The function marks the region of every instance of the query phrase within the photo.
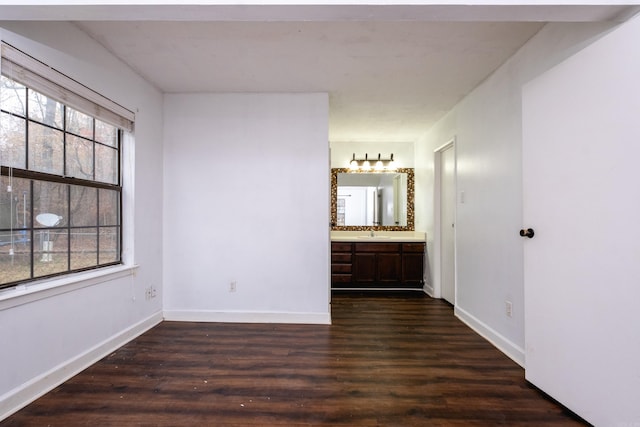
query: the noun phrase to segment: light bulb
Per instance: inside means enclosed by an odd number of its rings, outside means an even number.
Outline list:
[[[363,163],[362,164],[362,168],[360,169],[367,171],[371,169],[371,166],[369,161],[368,160],[368,154],[365,154],[365,159]]]
[[[378,157],[378,159],[375,165],[375,170],[377,171],[381,171],[385,168],[384,167],[383,163],[381,159],[381,154],[379,154]]]
[[[388,163],[387,169],[390,170],[395,170],[396,168],[394,159],[393,154],[391,154],[390,161]]]
[[[353,153],[353,155],[352,159],[350,163],[350,169],[353,170],[357,170],[358,168],[358,163],[356,159],[355,158],[355,153]]]

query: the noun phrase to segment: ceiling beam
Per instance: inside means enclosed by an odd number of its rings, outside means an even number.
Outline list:
[[[549,1],[544,6],[513,2],[501,5],[476,2],[472,5],[450,1],[446,4],[413,4],[405,5],[365,4],[358,5],[352,0],[350,5],[340,4],[309,5],[293,4],[245,5],[203,3],[199,4],[179,5],[160,1],[146,2],[140,1],[136,4],[105,4],[105,1],[84,1],[80,3],[22,1],[18,4],[0,0],[0,15],[3,20],[84,21],[269,21],[415,21],[434,22],[438,21],[457,22],[571,22],[624,21],[640,11],[640,1],[636,5],[626,4],[571,4]]]

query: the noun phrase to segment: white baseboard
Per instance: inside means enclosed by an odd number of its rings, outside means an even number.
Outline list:
[[[429,296],[433,298],[434,298],[434,290],[433,286],[429,284],[425,284],[423,288],[424,292]]]
[[[166,310],[164,313],[164,319],[168,321],[214,322],[229,323],[278,323],[301,324],[331,324],[331,320],[330,313],[299,313],[277,312],[241,312],[219,311],[176,310]]]
[[[466,311],[456,306],[454,309],[454,314],[472,329],[492,344],[519,365],[524,368],[525,364],[525,354],[524,349],[518,346]]]
[[[155,326],[163,320],[161,312],[157,312],[146,319],[113,336],[76,357],[65,362],[12,390],[0,396],[0,420],[6,418],[74,376],[138,336]]]

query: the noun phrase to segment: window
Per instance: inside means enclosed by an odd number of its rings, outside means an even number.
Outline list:
[[[42,64],[6,45],[2,45],[0,91],[0,288],[10,287],[22,282],[121,263],[122,232],[121,213],[122,204],[121,151],[123,129],[131,129],[132,123],[109,110],[80,94],[71,91],[66,87],[79,84],[47,67],[40,75],[32,70]],[[98,95],[81,86],[82,90],[95,99]]]

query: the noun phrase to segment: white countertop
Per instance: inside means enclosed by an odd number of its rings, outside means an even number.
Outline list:
[[[334,242],[413,242],[426,242],[426,232],[401,231],[379,231],[375,232],[372,238],[369,231],[331,231],[331,241]]]

